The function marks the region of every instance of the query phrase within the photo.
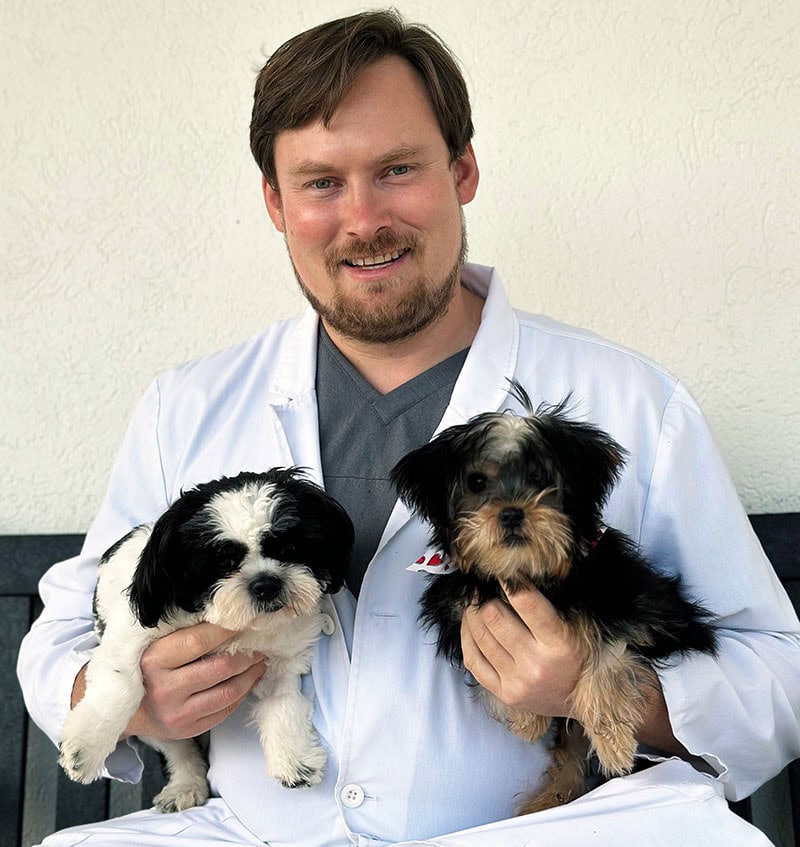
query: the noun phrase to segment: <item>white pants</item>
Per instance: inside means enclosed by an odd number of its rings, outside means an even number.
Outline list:
[[[671,760],[631,776],[609,782],[567,806],[497,824],[493,824],[425,841],[404,842],[396,847],[566,847],[589,845],[593,847],[771,847],[766,836],[731,812],[721,794],[721,785],[682,762]],[[179,839],[192,847],[218,847],[226,844],[249,845],[262,844],[235,818],[222,799],[212,798],[206,806],[168,815],[148,810],[113,820],[64,830],[45,839],[41,847],[174,847]],[[342,841],[341,847],[379,845],[377,840],[357,836]]]

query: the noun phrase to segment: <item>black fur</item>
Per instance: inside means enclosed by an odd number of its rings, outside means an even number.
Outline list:
[[[262,473],[245,472],[203,484],[185,492],[156,521],[139,561],[129,592],[132,611],[143,626],[155,627],[175,610],[195,612],[203,608],[216,582],[240,568],[245,551],[243,543],[219,538],[205,507],[214,496],[235,490],[249,482],[275,484],[277,504],[270,529],[261,539],[261,550],[265,556],[279,561],[303,564],[312,571],[328,592],[335,593],[342,585],[353,542],[353,525],[342,507],[296,468],[275,468]]]
[[[604,530],[600,513],[624,463],[625,451],[606,433],[591,424],[568,419],[565,403],[533,411],[525,389],[513,382],[512,393],[527,411],[521,445],[502,469],[498,495],[512,500],[527,488],[540,491],[552,487],[558,508],[568,517],[573,538],[571,573],[562,581],[542,579],[536,585],[567,621],[582,615],[597,624],[603,641],[627,640],[631,650],[656,664],[675,654],[694,650],[713,653],[717,645],[710,612],[686,596],[679,577],[662,574],[647,561],[632,540],[614,529]],[[464,424],[447,429],[429,443],[408,454],[394,467],[391,477],[401,499],[431,525],[430,543],[451,556],[456,523],[470,470],[481,457],[502,413],[482,413]],[[473,602],[483,603],[504,594],[496,579],[486,576],[480,562],[470,562],[469,572],[460,571],[433,577],[422,597],[420,619],[427,628],[436,628],[438,652],[455,664],[461,665],[460,619],[466,607]],[[524,588],[524,583],[510,583],[510,589]]]

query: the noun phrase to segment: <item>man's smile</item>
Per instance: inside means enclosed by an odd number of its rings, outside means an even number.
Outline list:
[[[355,268],[381,268],[390,265],[409,252],[409,248],[402,249],[389,253],[384,253],[372,256],[349,259],[345,259],[344,262],[347,266]]]

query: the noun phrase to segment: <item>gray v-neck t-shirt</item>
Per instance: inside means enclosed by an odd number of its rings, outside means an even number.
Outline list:
[[[376,550],[396,499],[389,477],[390,471],[402,456],[430,440],[445,411],[468,350],[461,351],[386,394],[382,394],[368,383],[341,353],[320,324],[317,360],[316,390],[318,399],[321,460],[325,490],[341,503],[352,519],[355,529],[355,543],[346,581],[353,594],[357,597],[366,570]]]

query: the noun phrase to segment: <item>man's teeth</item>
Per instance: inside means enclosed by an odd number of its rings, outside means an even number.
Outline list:
[[[366,268],[387,264],[396,260],[406,252],[406,250],[400,250],[395,252],[382,254],[370,257],[363,257],[346,260],[346,263],[352,266]]]

